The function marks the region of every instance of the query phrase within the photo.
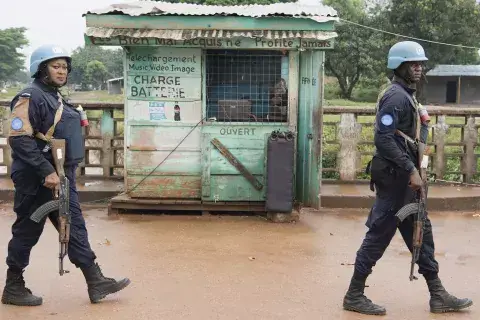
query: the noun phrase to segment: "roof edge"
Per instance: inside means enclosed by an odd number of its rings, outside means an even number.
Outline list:
[[[89,15],[105,15],[114,14],[136,16],[176,15],[211,16],[236,16],[259,17],[327,17],[333,20],[338,20],[338,14],[336,10],[329,6],[322,4],[314,5],[306,3],[302,0],[302,2],[279,3],[264,5],[235,5],[231,6],[211,5],[202,5],[186,3],[175,3],[151,1],[139,1],[123,3],[115,3],[103,8],[89,10],[82,15],[82,17]]]

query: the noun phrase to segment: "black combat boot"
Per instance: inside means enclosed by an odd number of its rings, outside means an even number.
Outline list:
[[[456,311],[469,307],[474,303],[469,298],[459,299],[452,295],[447,292],[443,286],[439,278],[431,280],[427,280],[428,288],[431,296],[430,301],[430,311],[433,313],[442,313]]]
[[[7,304],[21,306],[38,306],[43,303],[43,299],[32,294],[31,290],[25,287],[25,282],[23,276],[23,271],[15,272],[9,269],[7,273],[6,283],[1,300],[3,304]]]
[[[348,290],[344,298],[343,303],[343,307],[345,310],[357,312],[362,314],[371,315],[385,315],[387,310],[383,307],[375,304],[364,295],[365,283],[366,279],[355,279],[353,276]]]
[[[98,264],[94,262],[90,267],[86,268],[81,268],[86,280],[88,287],[88,292],[91,303],[95,303],[102,299],[108,295],[119,291],[123,289],[130,284],[130,280],[127,278],[117,281],[114,279],[105,277],[102,272]]]

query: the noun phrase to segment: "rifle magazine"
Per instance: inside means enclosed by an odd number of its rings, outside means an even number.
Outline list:
[[[52,212],[57,211],[59,208],[59,204],[60,206],[59,200],[52,200],[48,202],[39,207],[30,217],[31,220],[37,223],[38,223],[46,216]]]

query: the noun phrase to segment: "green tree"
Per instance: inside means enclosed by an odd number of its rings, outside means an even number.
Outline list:
[[[325,64],[327,75],[333,75],[338,81],[341,97],[347,99],[351,99],[353,90],[362,78],[366,78],[373,79],[375,83],[380,81],[382,75],[378,71],[383,60],[379,58],[383,49],[382,35],[380,33],[351,24],[347,22],[341,22],[335,27],[338,35],[335,41],[335,46],[334,50],[327,52]],[[342,19],[363,25],[371,25],[375,17],[367,12],[367,3],[362,0],[323,0],[324,4],[329,5],[336,9],[339,15]]]
[[[106,80],[108,75],[108,73],[107,69],[103,63],[97,60],[93,60],[88,63],[86,69],[85,77],[88,84],[91,84],[97,88],[101,88]]]
[[[0,30],[0,84],[4,84],[15,76],[18,71],[23,70],[25,56],[17,50],[21,49],[29,43],[25,35],[26,28],[20,27],[22,28],[9,28]]]
[[[105,78],[114,78],[123,76],[123,54],[122,49],[105,49],[95,46],[86,46],[84,47],[79,47],[72,52],[72,65],[73,69],[69,79],[71,83],[86,85],[90,83],[87,78],[87,66],[91,61],[100,61],[106,70]]]
[[[480,5],[474,0],[390,0],[384,12],[384,18],[383,29],[408,36],[440,42],[470,46],[477,46],[480,42]],[[479,58],[477,50],[444,45],[427,42],[417,41],[424,47],[429,60],[427,64],[426,72],[440,64],[479,64]],[[417,94],[419,99],[424,102],[424,82],[421,82]],[[405,39],[393,36],[387,36],[386,43],[391,44]]]

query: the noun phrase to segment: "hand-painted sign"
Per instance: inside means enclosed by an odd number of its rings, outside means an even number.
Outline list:
[[[91,43],[96,45],[113,46],[149,46],[172,47],[195,48],[208,48],[245,49],[252,48],[275,49],[298,49],[298,48],[322,50],[330,50],[334,48],[334,39],[319,40],[315,39],[270,39],[258,38],[252,39],[248,38],[228,39],[194,39],[178,40],[150,38],[131,38],[124,36],[119,36],[110,38],[102,38],[88,37],[87,43]]]
[[[149,47],[145,48],[132,48],[127,55],[127,97],[130,99],[142,99],[166,101],[192,101],[201,99],[201,49],[189,48],[162,48]]]
[[[255,135],[255,132],[256,128],[249,128],[243,127],[245,128],[239,127],[229,127],[225,128],[221,128],[219,132],[222,135],[236,135],[240,136],[245,135]]]

